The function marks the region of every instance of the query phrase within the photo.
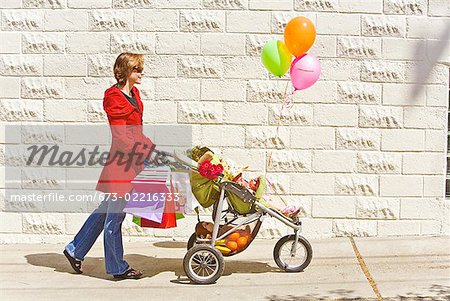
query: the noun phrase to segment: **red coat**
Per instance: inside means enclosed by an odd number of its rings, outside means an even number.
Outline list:
[[[130,182],[144,167],[143,160],[149,156],[155,147],[154,143],[143,134],[142,127],[143,105],[140,96],[139,90],[133,86],[132,91],[134,94],[137,102],[138,108],[135,107],[128,101],[119,88],[114,85],[106,90],[104,95],[103,106],[108,118],[112,135],[112,141],[109,154],[97,184],[96,190],[109,193],[116,193],[116,197],[121,197],[132,189],[132,185]]]

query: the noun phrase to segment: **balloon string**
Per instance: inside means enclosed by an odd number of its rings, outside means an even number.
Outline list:
[[[279,136],[279,130],[281,125],[281,121],[283,117],[283,112],[285,108],[287,108],[291,109],[293,105],[293,96],[295,91],[293,92],[287,93],[287,89],[289,84],[287,81],[286,86],[284,92],[283,100],[278,118],[278,121],[274,141],[278,141],[277,140]],[[271,160],[273,152],[272,150],[269,155],[267,166],[265,172],[265,177],[268,184],[269,184],[275,194],[276,190],[276,189],[274,185],[267,178],[267,172],[271,164]],[[285,206],[287,206],[287,202],[278,194],[276,195],[281,199]]]

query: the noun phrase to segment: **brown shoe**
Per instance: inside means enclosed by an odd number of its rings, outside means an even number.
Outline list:
[[[74,270],[77,274],[79,274],[83,273],[82,269],[81,268],[81,261],[77,260],[70,255],[65,249],[63,252],[63,253],[68,260]]]
[[[131,268],[125,272],[125,273],[112,276],[116,279],[137,279],[141,278],[143,274],[142,273],[141,271],[136,270],[132,268]]]

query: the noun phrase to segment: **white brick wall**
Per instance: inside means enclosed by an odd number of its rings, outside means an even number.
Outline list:
[[[193,124],[193,141],[219,148],[225,156],[249,166],[251,176],[265,172],[269,155],[273,152],[267,175],[285,198],[302,206],[305,212],[305,235],[312,237],[346,236],[425,235],[448,234],[448,201],[444,202],[450,46],[448,33],[450,10],[448,0],[182,0],[81,0],[25,0],[21,1],[0,1],[0,122],[5,123],[22,122],[61,123],[106,123],[102,100],[104,90],[115,82],[111,72],[115,57],[124,50],[146,54],[145,78],[140,90],[145,105],[144,124]],[[283,115],[279,136],[275,139],[281,104],[288,78],[276,79],[265,70],[259,58],[262,46],[270,39],[282,39],[283,28],[290,19],[300,15],[307,16],[315,24],[318,35],[311,51],[321,60],[322,78],[312,88],[294,93],[292,108]],[[92,208],[84,205],[63,207],[49,204],[8,204],[4,191],[0,200],[0,243],[27,241],[47,242],[64,241],[76,232]],[[79,170],[51,173],[47,169],[38,174],[15,174],[20,189],[20,178],[28,189],[83,189],[84,185],[74,183],[64,186],[64,179],[74,177]],[[127,220],[123,233],[133,236],[187,236],[194,230],[190,218],[176,231],[144,231]],[[43,134],[42,139],[61,139],[59,132]],[[278,224],[268,223],[262,234],[273,233]],[[65,137],[76,144],[82,144],[83,137]],[[95,186],[96,170],[88,179]],[[28,132],[25,140],[37,134]]]

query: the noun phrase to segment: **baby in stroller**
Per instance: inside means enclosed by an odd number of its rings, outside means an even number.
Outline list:
[[[256,192],[260,184],[260,177],[248,180],[242,176],[242,172],[248,168],[248,166],[239,166],[232,161],[227,159],[221,159],[215,154],[210,151],[206,151],[198,160],[199,168],[199,173],[207,177],[210,176],[213,178],[217,175],[211,174],[207,175],[211,168],[216,172],[223,173],[225,178],[226,179],[237,183],[253,192]],[[265,194],[261,197],[260,201],[268,207],[278,211],[287,217],[292,218],[299,214],[300,210],[299,207],[282,203],[275,199],[270,198],[269,194]]]

